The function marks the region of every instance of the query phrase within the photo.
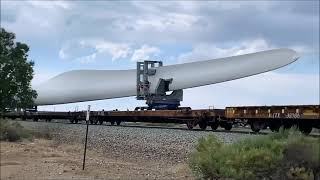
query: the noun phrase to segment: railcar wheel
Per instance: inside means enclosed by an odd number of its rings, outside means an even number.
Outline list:
[[[101,125],[103,124],[103,120],[99,120],[98,122],[100,126]]]
[[[115,121],[112,121],[110,122],[112,126],[115,124]]]
[[[279,130],[281,126],[279,123],[274,122],[270,124],[269,127],[272,132],[279,132]]]
[[[224,128],[225,130],[230,131],[232,128],[232,124],[230,123],[225,123]]]
[[[98,121],[96,120],[94,120],[94,124],[97,125],[98,123]]]
[[[119,126],[121,123],[121,121],[116,121],[117,126]]]
[[[78,119],[75,119],[74,122],[76,124],[78,124]]]
[[[74,120],[73,119],[69,119],[69,122],[73,124],[74,122]]]
[[[93,120],[89,120],[90,125],[91,124],[94,124]]]
[[[293,123],[289,122],[285,122],[283,126],[284,129],[291,129],[289,128],[293,127]]]
[[[218,126],[219,128],[219,123],[217,122],[215,122],[211,124],[212,131],[213,130],[217,130]]]
[[[258,132],[261,130],[261,127],[259,122],[257,121],[253,121],[255,122],[252,122],[250,126],[252,131],[257,133]]]
[[[312,129],[312,126],[311,126],[307,124],[299,124],[299,129],[302,133],[307,135],[311,133]]]
[[[193,121],[188,121],[186,124],[189,130],[192,130],[194,126],[194,125]]]
[[[200,123],[199,121],[199,126],[201,130],[206,130],[207,126],[207,122],[205,121],[201,121]]]

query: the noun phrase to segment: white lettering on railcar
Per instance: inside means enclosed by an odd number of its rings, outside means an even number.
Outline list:
[[[270,116],[268,117],[273,118],[280,118],[280,113],[273,113],[268,115]]]
[[[288,113],[283,117],[287,118],[292,119],[297,119],[301,117],[299,113]],[[269,117],[270,118],[281,118],[281,113],[273,113],[271,114],[270,112]]]
[[[287,118],[295,119],[300,118],[300,114],[298,113],[289,113],[286,115],[286,119]]]

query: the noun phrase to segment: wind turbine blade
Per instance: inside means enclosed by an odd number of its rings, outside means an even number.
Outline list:
[[[274,50],[264,51],[250,54],[235,56],[224,58],[173,65],[158,67],[155,76],[149,77],[151,91],[155,89],[160,78],[165,79],[174,79],[168,89],[174,90],[190,88],[223,82],[241,78],[273,70],[284,66],[296,61],[299,57],[297,53],[290,49],[276,49]],[[114,98],[132,96],[136,95],[136,69],[129,70],[76,70],[63,73],[34,88],[38,92],[38,96],[35,102],[38,105],[48,105],[97,100]]]

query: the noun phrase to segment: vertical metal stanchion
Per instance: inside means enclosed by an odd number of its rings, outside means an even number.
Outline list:
[[[85,166],[86,153],[87,145],[88,130],[89,125],[90,111],[90,105],[88,105],[88,107],[86,115],[86,131],[85,144],[84,151],[83,162],[83,166],[82,170],[84,170]]]

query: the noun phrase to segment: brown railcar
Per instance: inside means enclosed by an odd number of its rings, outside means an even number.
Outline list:
[[[302,131],[306,133],[310,133],[313,127],[316,128],[320,128],[320,105],[289,105],[287,106],[248,106],[230,107],[226,107],[225,114],[226,119],[230,121],[237,121],[235,120],[246,121],[250,126],[253,131],[257,132],[264,128],[269,127],[273,131],[278,131],[281,125],[285,127],[297,126]]]
[[[224,119],[224,109],[202,109],[198,110],[185,109],[181,109],[177,110],[153,110],[119,111],[90,111],[90,124],[103,124],[103,122],[110,122],[112,126],[115,124],[120,125],[122,121],[129,122],[141,122],[164,123],[173,123],[186,124],[189,129],[191,129],[197,125],[203,130],[207,128],[208,125],[212,127],[212,129],[217,129],[219,125],[223,127],[228,130],[232,129],[232,124],[227,122],[228,123],[220,123],[220,120]],[[86,111],[72,112],[52,112],[44,111],[28,112],[24,111],[18,112],[14,111],[5,114],[4,116],[12,119],[19,118],[26,120],[27,119],[32,119],[35,121],[42,119],[47,121],[51,121],[51,119],[66,119],[73,123],[77,123],[86,119]]]
[[[111,125],[115,123],[120,124],[121,121],[132,122],[144,122],[165,123],[174,123],[187,124],[188,129],[191,129],[198,124],[200,128],[204,130],[209,125],[216,129],[219,125],[218,121],[224,116],[224,109],[202,109],[198,110],[184,109],[179,110],[152,110],[130,111],[110,111],[106,112],[108,116],[99,117],[102,118],[106,121],[111,122]]]
[[[278,131],[282,125],[285,129],[296,125],[303,132],[307,134],[311,132],[313,128],[320,128],[320,105],[290,105],[286,106],[250,106],[228,107],[224,109],[215,109],[211,108],[207,109],[192,110],[187,108],[186,109],[170,110],[157,110],[113,111],[90,111],[90,124],[103,124],[103,122],[110,122],[113,126],[115,123],[119,126],[122,121],[131,122],[171,123],[186,124],[189,129],[191,129],[197,125],[203,130],[207,128],[208,124],[214,130],[220,126],[227,130],[231,130],[233,124],[247,125],[249,124],[254,132],[258,132],[262,129],[269,127],[273,131]],[[42,119],[47,121],[51,121],[51,119],[66,119],[73,123],[85,120],[86,116],[86,111],[72,112],[61,112],[39,111],[19,111],[21,112],[14,111],[5,114],[4,116],[10,118],[32,119],[35,121]]]

